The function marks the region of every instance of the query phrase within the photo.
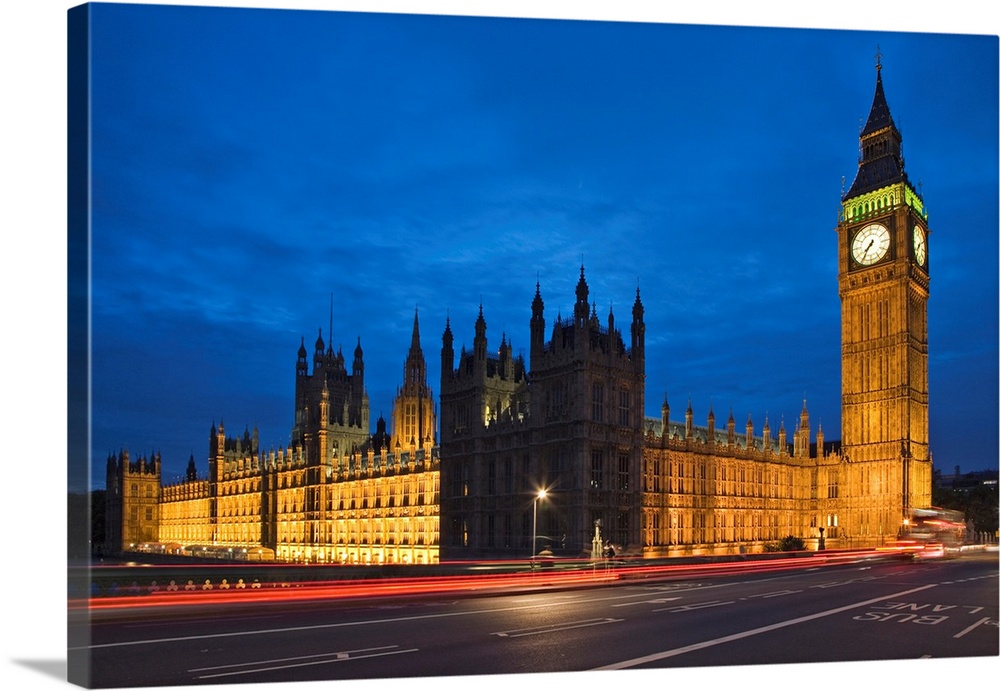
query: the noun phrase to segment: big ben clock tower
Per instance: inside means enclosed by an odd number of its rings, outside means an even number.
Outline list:
[[[910,183],[904,168],[901,133],[894,124],[884,93],[879,59],[875,91],[870,113],[860,135],[859,169],[850,188],[843,197],[838,226],[839,270],[838,274],[842,329],[842,454],[851,469],[852,486],[860,507],[855,516],[857,534],[893,535],[910,508],[930,505],[931,467],[928,439],[928,354],[927,303],[929,295],[929,231],[923,199]]]

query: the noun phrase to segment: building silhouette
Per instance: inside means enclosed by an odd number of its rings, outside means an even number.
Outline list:
[[[531,556],[535,513],[534,499],[539,489],[547,489],[552,498],[539,508],[541,541],[578,554],[590,545],[590,533],[596,519],[622,544],[639,545],[641,500],[638,482],[642,464],[644,373],[644,328],[642,303],[636,291],[628,346],[616,326],[613,311],[603,325],[589,299],[589,288],[581,266],[572,318],[557,318],[547,332],[541,290],[538,284],[531,307],[529,364],[512,357],[512,345],[502,336],[497,356],[488,355],[487,328],[482,308],[476,321],[472,352],[462,352],[455,367],[450,323],[444,329],[442,353],[441,414],[443,555],[448,558]]]
[[[228,438],[221,422],[209,431],[208,475],[199,478],[193,457],[183,482],[162,487],[159,457],[130,461],[127,451],[107,458],[108,544],[123,550],[144,542],[148,548],[298,561],[358,563],[433,563],[441,559],[530,557],[544,547],[568,556],[587,556],[609,544],[619,552],[649,557],[758,551],[790,534],[814,547],[878,545],[893,537],[910,509],[930,506],[932,469],[928,435],[927,314],[930,257],[928,215],[904,168],[901,134],[890,115],[879,64],[870,115],[859,136],[859,171],[842,200],[836,229],[841,317],[842,439],[828,442],[819,426],[814,437],[805,400],[791,432],[765,418],[759,432],[749,416],[739,430],[733,410],[720,426],[710,405],[701,425],[689,400],[682,421],[670,419],[670,401],[664,393],[660,418],[645,418],[645,310],[638,287],[626,323],[619,328],[613,309],[601,321],[581,265],[572,315],[547,321],[540,282],[531,301],[529,359],[517,356],[505,333],[491,351],[483,305],[473,325],[473,348],[456,354],[450,316],[442,334],[439,428],[433,392],[427,385],[417,314],[389,427],[381,416],[371,431],[360,338],[348,373],[344,357],[317,337],[310,371],[304,339],[297,353],[293,428],[289,448],[263,452],[255,431]]]

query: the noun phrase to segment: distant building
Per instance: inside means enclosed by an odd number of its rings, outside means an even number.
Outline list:
[[[682,421],[672,420],[665,394],[659,418],[645,418],[646,372],[645,308],[637,288],[624,336],[611,309],[602,324],[581,266],[573,313],[547,326],[540,284],[531,303],[529,362],[517,356],[505,333],[491,352],[482,305],[475,323],[472,350],[456,353],[450,318],[442,334],[440,430],[419,339],[417,317],[389,429],[382,418],[371,433],[360,339],[349,374],[343,357],[317,337],[311,375],[304,340],[297,357],[294,420],[290,447],[264,453],[254,432],[227,438],[221,423],[210,431],[207,478],[198,478],[192,457],[185,481],[161,488],[159,458],[130,462],[127,452],[108,459],[108,543],[122,549],[147,541],[163,549],[191,548],[298,561],[361,563],[435,563],[439,558],[526,557],[546,548],[568,556],[587,555],[609,543],[617,551],[648,557],[756,551],[791,534],[813,547],[876,545],[895,537],[905,515],[931,503],[932,467],[929,443],[927,301],[929,296],[930,232],[923,200],[910,182],[903,165],[902,136],[889,113],[879,66],[870,115],[860,135],[858,173],[842,200],[836,231],[841,322],[841,440],[826,441],[820,426],[814,437],[805,400],[791,432],[765,418],[759,432],[750,417],[739,430],[732,410],[721,427],[710,405],[700,426],[689,400]]]
[[[935,469],[933,479],[934,487],[940,489],[954,490],[960,492],[968,492],[977,487],[984,486],[997,486],[1000,473],[996,470],[970,471],[962,474],[959,466],[955,466],[953,474],[945,475],[939,469]]]

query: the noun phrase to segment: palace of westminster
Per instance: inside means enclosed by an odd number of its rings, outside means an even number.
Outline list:
[[[311,364],[304,340],[297,353],[293,427],[288,448],[264,452],[254,431],[230,437],[221,423],[210,430],[207,474],[197,472],[193,455],[184,480],[163,486],[159,456],[130,458],[127,450],[107,459],[107,545],[115,552],[152,544],[166,551],[232,552],[248,559],[334,563],[426,564],[470,558],[526,558],[543,545],[564,556],[582,556],[604,544],[645,557],[762,551],[765,544],[792,534],[813,546],[874,545],[894,536],[907,511],[930,504],[932,470],[928,440],[928,227],[923,202],[904,172],[900,134],[888,110],[879,67],[871,111],[861,132],[858,173],[842,199],[837,227],[838,279],[841,308],[841,441],[826,442],[820,427],[814,437],[805,403],[793,430],[756,429],[749,418],[739,430],[732,413],[719,425],[710,409],[706,425],[696,424],[689,404],[682,421],[672,420],[666,399],[659,419],[645,417],[645,309],[637,289],[625,337],[612,312],[602,324],[589,300],[587,280],[581,267],[572,316],[547,323],[539,284],[531,304],[529,360],[515,356],[506,336],[490,351],[482,306],[474,326],[473,349],[455,354],[450,319],[442,332],[440,410],[428,385],[417,317],[389,425],[381,417],[371,430],[360,339],[349,370],[343,354],[317,338]]]

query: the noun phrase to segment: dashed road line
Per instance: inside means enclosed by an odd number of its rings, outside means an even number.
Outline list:
[[[709,602],[698,603],[667,608],[663,608],[652,610],[655,612],[659,612],[666,611],[674,613],[704,609],[714,607],[727,605],[736,603],[734,601],[707,601]]]
[[[603,618],[560,623],[537,627],[499,632],[494,632],[492,635],[503,637],[511,638],[550,633],[563,631],[567,630],[620,622],[624,621],[623,619]]]

